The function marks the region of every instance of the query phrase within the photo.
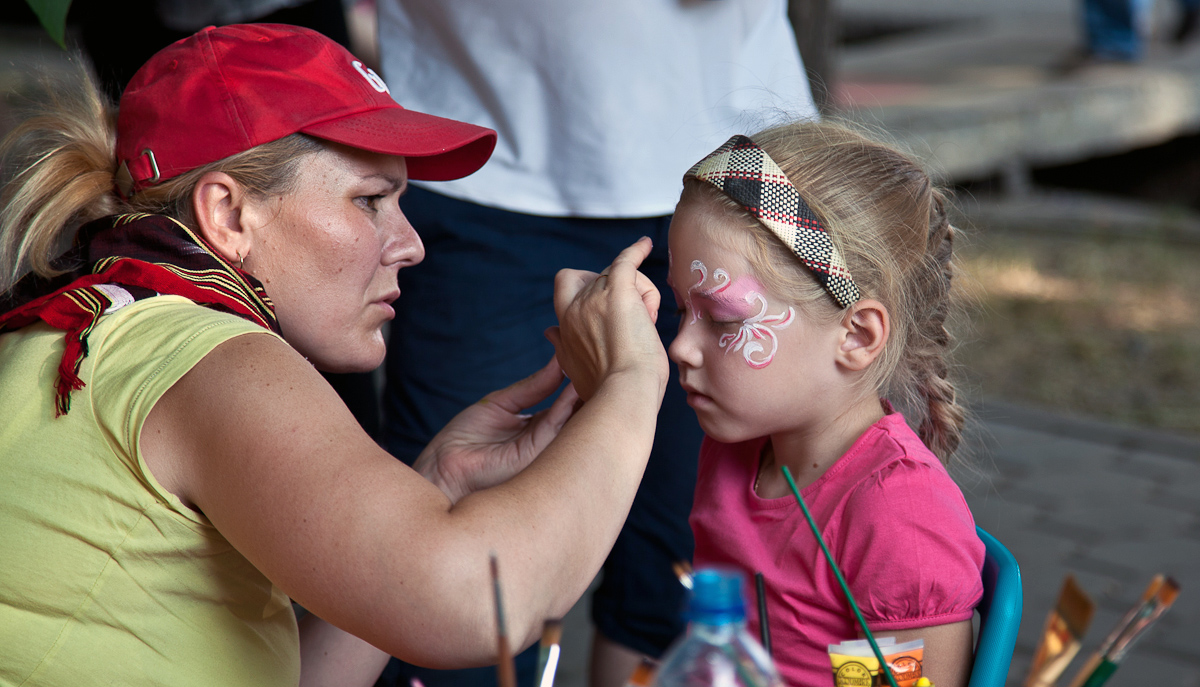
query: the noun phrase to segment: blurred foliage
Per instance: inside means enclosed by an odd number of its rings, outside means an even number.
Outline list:
[[[65,39],[66,20],[71,0],[25,0],[37,16],[43,26],[55,42],[61,47],[66,48]]]

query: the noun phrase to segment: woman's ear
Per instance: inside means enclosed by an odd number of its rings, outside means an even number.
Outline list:
[[[842,335],[837,354],[837,363],[845,369],[856,371],[864,370],[882,353],[890,332],[890,316],[885,306],[875,299],[862,299],[854,304],[842,317]]]
[[[252,241],[252,230],[247,221],[253,213],[247,213],[247,195],[242,186],[227,174],[220,172],[209,172],[202,176],[194,188],[192,195],[193,210],[200,235],[228,261],[237,264],[249,254]]]

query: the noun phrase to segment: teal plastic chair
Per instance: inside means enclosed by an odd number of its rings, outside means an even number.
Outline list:
[[[982,574],[984,591],[978,610],[981,619],[969,687],[1005,687],[1021,620],[1023,604],[1020,570],[1015,557],[994,537],[977,526],[977,534],[985,545],[986,553]]]

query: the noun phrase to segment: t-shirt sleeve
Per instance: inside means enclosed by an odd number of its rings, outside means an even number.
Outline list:
[[[89,338],[89,357],[93,357],[93,373],[86,389],[91,394],[93,411],[96,421],[108,437],[114,452],[157,498],[191,519],[195,514],[161,486],[148,470],[140,454],[140,433],[146,418],[162,395],[218,345],[243,334],[275,335],[268,330],[237,316],[203,307],[179,296],[159,296],[140,301],[102,318]]]
[[[893,461],[858,484],[848,498],[837,536],[843,573],[872,630],[897,630],[926,627],[968,620],[983,594],[981,574],[985,549],[975,530],[974,520],[958,487],[940,465],[931,465],[906,456]]]

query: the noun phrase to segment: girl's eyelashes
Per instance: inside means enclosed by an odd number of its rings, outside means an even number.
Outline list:
[[[693,315],[696,320],[706,321],[711,325],[717,327],[739,327],[743,324],[744,318],[728,319],[720,319],[702,308],[693,313],[688,307],[677,307],[675,311],[677,316],[681,318]]]

